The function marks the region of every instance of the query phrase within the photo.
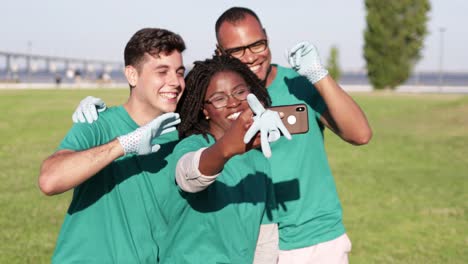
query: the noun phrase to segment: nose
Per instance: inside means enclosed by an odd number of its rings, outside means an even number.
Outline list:
[[[254,53],[249,50],[251,49],[246,49],[244,55],[241,59],[242,62],[246,64],[251,64],[256,61],[257,57],[258,56]]]
[[[236,99],[236,98],[231,95],[232,96],[228,96],[227,108],[228,107],[230,108],[238,106],[241,102],[241,100]]]
[[[169,85],[177,87],[178,86],[183,86],[181,85],[183,81],[183,77],[181,77],[175,72],[171,72],[173,73],[168,74],[166,81],[168,84]]]

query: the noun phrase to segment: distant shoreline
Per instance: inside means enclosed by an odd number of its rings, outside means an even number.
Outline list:
[[[42,90],[51,90],[58,89],[56,90],[95,89],[128,89],[128,84],[120,82],[110,83],[83,82],[83,83],[68,83],[57,85],[53,83],[0,83],[0,90],[26,90],[31,89]],[[445,86],[411,85],[403,85],[398,87],[393,91],[400,93],[430,93],[453,94],[468,94],[468,86],[451,86],[443,85]],[[348,92],[372,92],[373,90],[370,85],[341,84],[341,87]]]
[[[62,90],[71,89],[108,89],[125,88],[129,87],[127,83],[115,82],[106,83],[92,82],[70,83],[55,84],[55,83],[0,83],[0,90],[9,89],[64,89]]]
[[[83,72],[79,75],[70,77],[63,72],[57,72],[53,74],[49,72],[33,72],[35,73],[20,72],[13,74],[8,74],[0,70],[0,86],[7,83],[26,84],[33,83],[32,87],[36,87],[36,84],[40,83],[44,85],[59,83],[65,87],[72,84],[72,87],[77,84],[86,87],[88,83],[124,83],[125,87],[126,79],[122,71],[114,71],[105,76],[94,73]],[[401,85],[406,86],[435,86],[433,87],[446,86],[448,87],[457,86],[463,87],[468,86],[468,72],[444,72],[440,73],[434,72],[415,72]],[[339,79],[339,83],[343,85],[362,86],[367,86],[371,85],[367,75],[364,71],[355,72],[343,71]]]

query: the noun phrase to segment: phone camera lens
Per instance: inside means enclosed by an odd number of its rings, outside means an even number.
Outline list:
[[[305,111],[305,107],[297,107],[296,110],[298,112],[304,112]]]

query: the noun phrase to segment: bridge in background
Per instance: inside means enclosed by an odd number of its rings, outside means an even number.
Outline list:
[[[120,83],[126,85],[127,82],[123,73],[123,63],[112,61],[63,57],[0,51],[0,83],[36,83],[40,84],[49,83],[63,84],[88,83],[92,84],[98,82],[111,83]],[[421,86],[453,86],[468,87],[468,72],[414,72],[407,81],[402,85]],[[358,86],[362,85],[366,86],[370,85],[366,72],[363,68],[358,70],[353,70],[343,71],[339,83],[343,85],[347,85]],[[190,69],[192,65],[187,65],[186,68]]]
[[[119,81],[123,79],[123,64],[112,61],[88,59],[63,57],[32,54],[0,51],[0,81],[13,82],[31,81],[46,82],[52,82],[52,79],[62,81],[68,79],[72,82],[78,78],[84,80],[93,80],[106,79],[111,80],[116,77]]]

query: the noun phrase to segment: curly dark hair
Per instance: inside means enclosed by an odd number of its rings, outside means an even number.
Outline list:
[[[267,107],[271,106],[271,99],[265,87],[257,76],[243,63],[237,59],[226,55],[215,55],[210,59],[203,61],[196,61],[193,68],[187,75],[185,79],[186,85],[185,91],[180,100],[176,112],[180,113],[181,122],[178,127],[179,135],[181,139],[189,136],[193,134],[203,134],[206,139],[209,132],[209,122],[205,118],[203,111],[205,96],[207,89],[213,76],[220,72],[225,72],[230,71],[238,74],[243,77],[253,94]]]

